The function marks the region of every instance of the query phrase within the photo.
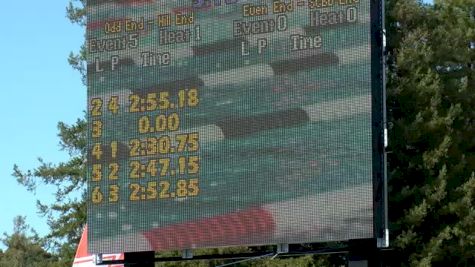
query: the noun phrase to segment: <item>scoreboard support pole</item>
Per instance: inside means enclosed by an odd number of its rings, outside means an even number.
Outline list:
[[[193,251],[190,249],[186,249],[182,251],[182,258],[185,259],[193,259]]]
[[[377,239],[360,239],[358,240],[349,240],[348,267],[382,267],[381,257],[381,253],[377,247]]]
[[[144,252],[138,252],[124,253],[124,267],[154,267],[155,265],[155,252],[153,251],[148,251]]]

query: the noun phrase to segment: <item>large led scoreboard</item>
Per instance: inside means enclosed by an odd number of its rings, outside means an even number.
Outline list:
[[[87,0],[88,94],[88,154],[87,158],[89,249],[92,253],[155,251],[209,247],[338,241],[384,237],[384,174],[383,137],[384,99],[381,44],[381,8],[378,1],[362,0],[284,0]]]

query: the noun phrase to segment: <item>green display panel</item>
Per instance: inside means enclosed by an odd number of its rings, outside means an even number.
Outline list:
[[[370,6],[369,0],[241,0],[216,1],[194,0],[87,0],[88,90],[88,201],[89,250],[93,253],[156,251],[228,246],[335,241],[374,237],[374,210],[373,181],[374,177],[373,94]]]

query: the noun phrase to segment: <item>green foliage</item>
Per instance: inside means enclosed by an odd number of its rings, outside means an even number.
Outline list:
[[[31,266],[44,267],[57,267],[62,266],[56,257],[43,249],[43,242],[25,221],[25,217],[17,216],[14,220],[14,225],[13,234],[9,235],[5,234],[1,240],[7,248],[6,252],[0,251],[0,267],[27,267]]]
[[[85,8],[86,2],[85,0],[70,0],[67,7],[66,8],[66,15],[69,20],[73,23],[80,24],[78,25],[85,26],[86,24],[86,12]]]
[[[19,183],[23,185],[30,191],[34,191],[39,184],[48,185],[56,186],[55,202],[51,204],[45,204],[38,200],[37,204],[40,214],[48,218],[48,224],[51,230],[49,234],[45,237],[49,245],[70,262],[81,236],[82,230],[86,222],[86,209],[85,198],[86,194],[85,175],[86,122],[83,120],[79,120],[73,125],[69,125],[62,123],[58,124],[60,143],[63,150],[68,151],[70,158],[67,162],[63,162],[58,164],[52,164],[39,159],[40,165],[33,170],[21,171],[18,166],[14,166],[14,175]]]
[[[244,266],[257,267],[292,267],[296,266],[301,267],[310,267],[333,266],[345,266],[343,265],[339,265],[331,264],[328,257],[322,256],[314,256],[309,255],[305,256],[297,257],[293,258],[289,258],[283,257],[275,259],[270,259],[268,258],[257,261],[250,262],[250,264]]]
[[[86,10],[85,8],[86,4],[86,0],[70,0],[66,9],[66,15],[69,20],[73,23],[77,24],[84,27],[86,24]],[[81,75],[83,84],[86,85],[87,64],[86,61],[86,47],[84,43],[77,53],[71,52],[68,58],[68,62],[72,67],[74,69],[78,71]]]
[[[475,1],[438,1],[434,6],[424,5],[417,1],[406,0],[402,1],[388,1],[389,51],[388,109],[391,123],[390,136],[391,143],[389,159],[390,179],[390,212],[395,245],[399,252],[399,263],[392,263],[396,266],[475,266],[475,236],[473,176],[475,169],[475,140],[473,136],[475,128],[475,71],[469,66],[473,61],[474,51],[469,49],[468,43],[475,38],[475,22],[469,16],[471,8],[475,6]]]
[[[290,258],[288,257],[274,257],[275,254],[267,252],[272,251],[272,246],[264,246],[260,247],[232,247],[224,248],[202,249],[198,249],[192,252],[195,256],[204,255],[221,255],[242,254],[259,253],[264,255],[252,258],[248,258],[244,260],[235,259],[229,260],[212,260],[172,262],[162,263],[157,263],[156,266],[167,267],[204,267],[219,266],[223,265],[227,266],[246,267],[303,267],[326,266],[340,266],[344,265],[344,261],[337,257],[332,258],[328,256],[303,256]],[[157,254],[156,257],[181,257],[181,252],[177,251],[171,251]]]

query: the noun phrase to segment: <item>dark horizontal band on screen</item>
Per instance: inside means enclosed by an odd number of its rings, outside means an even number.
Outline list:
[[[244,38],[237,38],[233,39],[229,39],[221,40],[214,42],[206,44],[194,46],[192,46],[193,54],[193,55],[198,56],[202,56],[207,55],[211,53],[221,52],[229,50],[237,49],[241,48],[242,42],[246,42],[248,41]]]
[[[261,114],[245,118],[230,119],[216,123],[216,124],[222,131],[225,138],[236,138],[251,135],[259,132],[276,128],[292,127],[311,120],[310,119],[307,113],[302,109],[291,109],[293,110],[288,110],[265,114]]]
[[[338,56],[332,52],[327,52],[321,53],[304,57],[276,61],[268,64],[262,64],[258,66],[270,68],[274,75],[290,74],[296,72],[318,67],[323,67],[333,65],[337,65],[339,62]],[[146,88],[132,89],[132,92],[136,94],[146,94],[150,92],[163,91],[167,91],[174,92],[180,89],[207,86],[207,80],[219,79],[222,73],[217,72],[209,75],[203,75],[207,78],[197,76],[185,78],[185,79],[162,83],[152,87]],[[232,75],[234,70],[238,76],[240,71],[246,71],[246,69],[250,69],[250,66],[227,71],[224,74]],[[122,60],[119,64],[123,64],[129,66],[134,65],[133,61],[130,58]],[[111,61],[106,61],[105,63],[99,64],[110,69]],[[92,70],[95,66],[90,64],[87,70]]]

